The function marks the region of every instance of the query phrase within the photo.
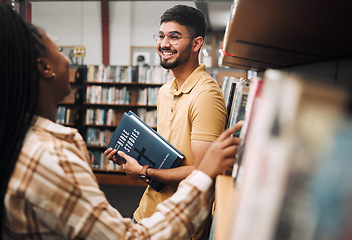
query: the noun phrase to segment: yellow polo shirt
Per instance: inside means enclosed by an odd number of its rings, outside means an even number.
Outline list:
[[[206,71],[205,65],[200,65],[186,80],[179,90],[175,79],[163,85],[158,93],[157,114],[157,131],[162,136],[186,156],[181,165],[193,165],[193,158],[191,150],[191,140],[214,141],[224,130],[227,116],[225,104],[221,89],[218,84]],[[161,191],[157,192],[148,186],[143,195],[138,208],[134,214],[134,218],[138,221],[143,218],[150,217],[154,212],[157,205],[158,204],[169,197],[176,192],[177,187],[169,185],[165,185]]]

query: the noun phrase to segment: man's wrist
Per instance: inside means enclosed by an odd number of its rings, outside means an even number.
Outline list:
[[[139,178],[144,181],[148,183],[150,182],[150,179],[148,178],[147,171],[151,166],[147,165],[144,165],[141,170],[139,174]]]

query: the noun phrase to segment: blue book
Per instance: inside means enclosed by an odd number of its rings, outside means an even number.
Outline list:
[[[134,158],[142,165],[148,165],[155,169],[168,169],[179,166],[179,165],[184,158],[184,155],[162,137],[153,129],[145,123],[135,114],[131,111],[124,114],[119,123],[106,148],[112,148],[121,151]],[[161,190],[164,184],[156,181],[151,180],[148,184],[157,191]],[[124,163],[127,162],[117,154],[116,157]]]

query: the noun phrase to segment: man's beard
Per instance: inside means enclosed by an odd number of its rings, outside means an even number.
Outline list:
[[[180,66],[188,61],[191,55],[191,51],[192,43],[191,41],[190,43],[187,47],[183,52],[181,52],[180,56],[175,59],[175,61],[171,62],[167,62],[170,60],[164,60],[159,54],[160,60],[160,64],[163,68],[168,69],[172,69],[177,67]]]

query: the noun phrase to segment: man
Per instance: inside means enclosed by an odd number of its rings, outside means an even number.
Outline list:
[[[200,50],[203,44],[206,31],[206,20],[204,14],[195,8],[183,5],[178,5],[167,10],[161,17],[159,33],[155,34],[154,38],[157,42],[157,49],[161,62],[161,66],[172,71],[175,78],[161,87],[158,95],[157,114],[157,132],[184,154],[185,158],[179,167],[170,169],[143,169],[143,173],[150,179],[165,183],[165,187],[158,193],[148,186],[134,215],[134,219],[138,222],[143,218],[151,216],[158,204],[169,197],[175,192],[180,181],[186,178],[200,163],[206,151],[214,140],[218,137],[225,128],[226,120],[226,108],[220,87],[206,72],[205,65],[200,65],[198,60]],[[130,167],[124,164],[123,168],[130,177],[137,178],[141,172],[142,166]],[[104,153],[117,164],[116,150],[109,149]]]

